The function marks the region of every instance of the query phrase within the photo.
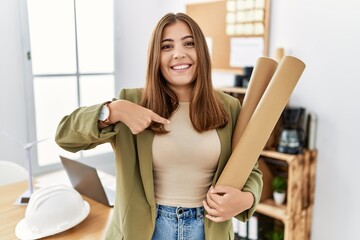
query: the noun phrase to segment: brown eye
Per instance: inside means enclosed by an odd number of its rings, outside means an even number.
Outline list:
[[[192,41],[188,41],[190,42],[185,42],[184,46],[185,45],[187,47],[191,47],[195,46],[195,43]]]
[[[169,44],[165,44],[161,46],[161,50],[167,50],[173,47]]]

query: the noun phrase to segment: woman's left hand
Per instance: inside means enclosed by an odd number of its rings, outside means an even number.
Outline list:
[[[207,212],[206,217],[211,220],[215,222],[222,222],[228,220],[242,212],[248,209],[253,205],[254,199],[252,193],[248,192],[244,192],[240,190],[233,187],[227,186],[216,186],[210,188],[207,194],[206,201],[204,199],[203,203],[204,207]]]

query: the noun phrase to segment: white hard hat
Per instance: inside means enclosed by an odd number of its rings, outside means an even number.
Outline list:
[[[90,209],[88,202],[84,201],[81,196],[76,190],[69,186],[63,185],[55,185],[53,186],[45,187],[35,191],[31,197],[25,212],[25,218],[18,222],[15,231],[17,237],[21,239],[37,239],[56,234],[62,232],[75,226],[84,220],[88,216]]]

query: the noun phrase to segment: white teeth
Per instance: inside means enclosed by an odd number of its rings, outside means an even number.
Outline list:
[[[171,67],[175,70],[180,70],[188,68],[190,65],[179,65],[177,66],[176,66]]]

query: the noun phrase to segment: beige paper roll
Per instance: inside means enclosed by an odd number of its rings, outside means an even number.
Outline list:
[[[237,121],[232,141],[233,143],[232,149],[234,149],[249,120],[253,113],[261,98],[273,75],[277,67],[278,63],[274,60],[270,58],[264,57],[260,57],[257,61],[252,73],[246,93],[243,102],[241,112]]]
[[[280,62],[284,55],[285,50],[283,49],[285,48],[278,48],[275,50],[275,54],[274,59],[279,62]]]
[[[237,144],[230,157],[228,162],[219,178],[219,179],[216,185],[224,185],[242,189],[262,151],[274,127],[286,105],[291,94],[301,76],[302,73],[305,68],[305,64],[300,60],[294,57],[289,56],[285,56],[281,61],[254,112],[247,124]]]

